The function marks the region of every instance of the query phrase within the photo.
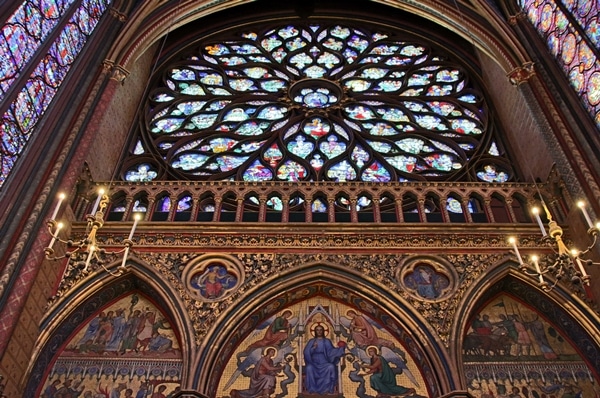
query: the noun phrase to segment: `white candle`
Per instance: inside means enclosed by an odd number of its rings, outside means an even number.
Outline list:
[[[126,246],[123,259],[122,262],[121,267],[125,267],[127,261],[129,250],[129,246]]]
[[[572,255],[581,272],[583,277],[585,277],[588,275],[585,269],[583,264],[579,258],[579,254],[577,250],[573,249],[571,252]]]
[[[95,203],[91,213],[93,215],[95,215],[102,197],[104,193],[104,189],[100,189]]]
[[[53,220],[57,219],[56,218],[62,203],[65,197],[65,195],[66,194],[62,193],[58,195],[59,200],[56,206],[50,219]]]
[[[91,261],[95,248],[94,246],[89,246],[89,253],[86,260],[85,265],[84,271],[85,270],[87,270],[91,262]]]
[[[588,275],[584,267],[584,266],[579,258],[577,256],[576,261],[581,271],[583,277],[589,276]]]
[[[136,214],[134,217],[134,223],[128,237],[128,240],[131,240],[133,236],[138,223],[141,217],[140,216]]]
[[[533,257],[532,255],[532,260],[534,264],[536,271],[538,274],[540,284],[543,284],[544,282],[543,276],[538,262],[538,257],[534,255]]]
[[[533,213],[536,220],[541,231],[543,236],[545,237],[547,234],[544,227],[541,219],[539,215],[539,209],[536,207],[532,209],[532,213]]]
[[[585,207],[585,203],[583,201],[579,201],[577,204],[578,206],[581,210],[585,218],[588,225],[588,228],[592,228],[595,226],[594,225]]]
[[[59,233],[62,228],[63,228],[64,224],[62,223],[58,223],[55,231],[53,235],[52,234],[52,239],[48,247],[50,249],[52,248],[57,239]]]
[[[517,246],[516,244],[516,240],[514,237],[510,237],[509,240],[509,244],[510,242],[512,246],[516,256],[517,256],[519,262],[519,266],[523,264],[523,261]]]

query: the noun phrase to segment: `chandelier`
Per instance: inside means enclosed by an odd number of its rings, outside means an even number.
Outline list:
[[[122,275],[126,270],[126,262],[131,248],[134,244],[133,237],[138,223],[141,218],[140,214],[134,214],[134,222],[127,238],[122,243],[124,247],[119,250],[109,252],[100,245],[97,239],[97,234],[104,224],[105,212],[110,199],[103,189],[99,189],[97,198],[90,214],[86,216],[87,223],[85,236],[81,238],[63,240],[59,235],[65,224],[56,220],[62,204],[66,196],[63,194],[59,194],[57,203],[50,218],[46,223],[51,237],[51,241],[44,251],[47,259],[54,261],[68,258],[68,263],[62,278],[74,277],[78,274],[87,274],[91,269],[100,267],[113,276]],[[123,254],[122,262],[115,272],[107,268],[105,264],[108,255],[119,255]],[[54,247],[57,242],[64,245],[64,254],[57,255]]]
[[[517,238],[511,236],[508,240],[519,262],[520,270],[526,274],[537,278],[539,286],[545,291],[551,291],[561,279],[568,279],[571,283],[587,287],[590,287],[590,277],[585,268],[587,266],[600,265],[589,258],[590,252],[597,245],[600,222],[593,223],[583,201],[579,201],[577,205],[583,214],[588,228],[587,233],[592,243],[586,249],[581,251],[567,246],[563,240],[563,230],[552,217],[550,211],[542,200],[541,205],[548,221],[546,228],[540,216],[540,207],[534,207],[531,211],[542,233],[542,241],[554,250],[554,260],[550,260],[547,264],[542,264],[541,259],[536,255],[529,256],[530,262],[524,262],[517,245]],[[550,280],[548,276],[553,276],[554,282]]]

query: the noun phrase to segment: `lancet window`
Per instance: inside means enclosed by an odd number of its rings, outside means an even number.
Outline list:
[[[34,133],[37,125],[52,101],[73,64],[111,2],[110,0],[57,0],[55,1],[24,1],[8,19],[0,31],[0,112],[2,116],[0,127],[1,134],[0,151],[0,190]]]
[[[600,11],[600,5],[599,1],[583,0],[518,0],[519,5],[535,28],[546,43],[550,52],[554,56],[566,75],[570,83],[599,128],[600,128],[600,33],[599,27]]]

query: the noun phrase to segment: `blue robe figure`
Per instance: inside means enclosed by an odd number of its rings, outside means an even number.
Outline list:
[[[112,323],[113,331],[110,339],[107,343],[105,349],[107,351],[118,351],[122,341],[125,330],[126,325],[126,321],[123,309],[118,309],[116,312],[116,316],[112,319]]]
[[[324,327],[319,325],[315,327],[314,332],[315,337],[309,340],[304,349],[305,373],[304,390],[309,393],[322,394],[332,394],[336,392],[336,388],[338,384],[338,372],[337,365],[340,358],[344,355],[345,349],[345,342],[340,342],[342,347],[334,347],[332,343],[328,338],[324,337]]]

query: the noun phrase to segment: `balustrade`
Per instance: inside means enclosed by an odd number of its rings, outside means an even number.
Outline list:
[[[364,183],[256,182],[249,183],[241,182],[219,181],[215,182],[189,182],[111,183],[110,188],[110,205],[106,217],[107,221],[129,221],[134,213],[143,213],[145,221],[166,222],[249,222],[294,223],[302,222],[353,223],[369,222],[378,223],[531,223],[527,206],[538,200],[540,194],[554,207],[564,208],[564,203],[551,203],[565,198],[554,198],[551,193],[556,191],[555,182],[537,185],[522,183],[489,184],[473,183],[397,183],[375,184]],[[77,213],[83,218],[88,213],[94,188],[108,185],[97,183],[90,189],[88,197],[82,197],[74,202],[82,207]]]

